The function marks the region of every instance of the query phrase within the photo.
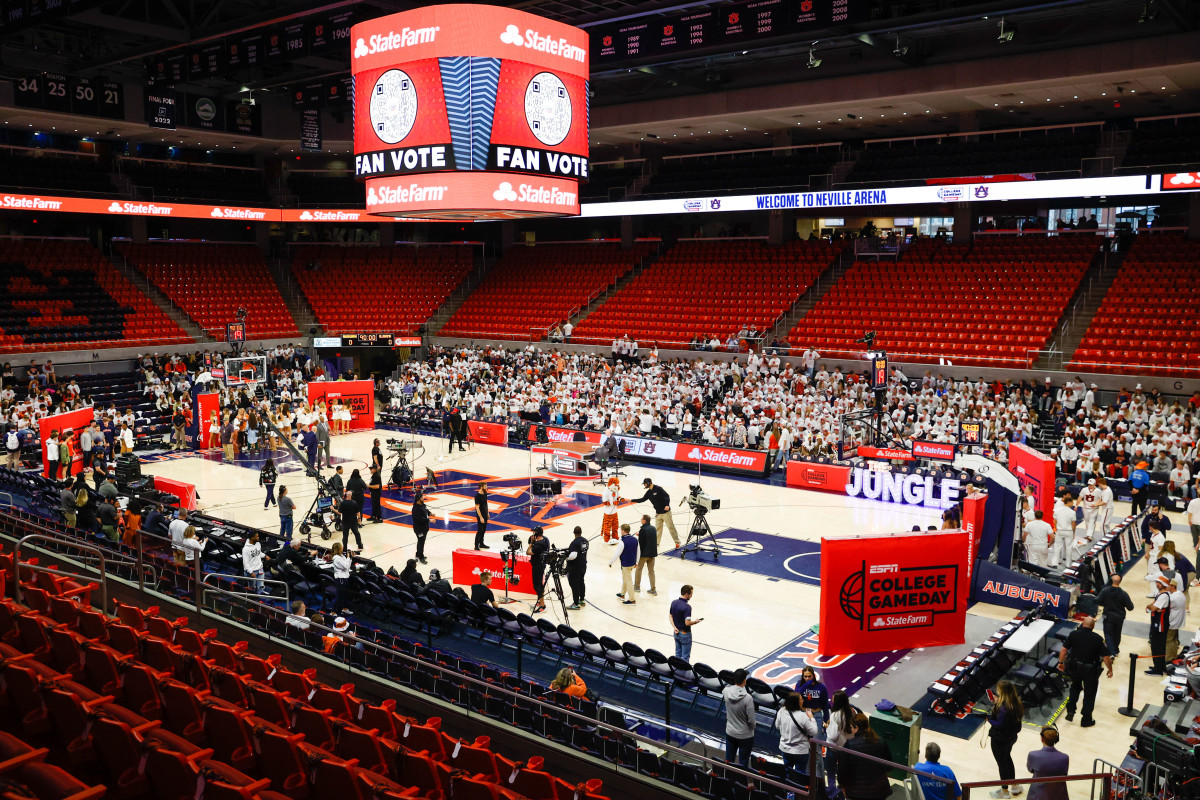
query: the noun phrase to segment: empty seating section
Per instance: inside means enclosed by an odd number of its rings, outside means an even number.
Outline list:
[[[603,242],[520,246],[512,247],[440,331],[441,335],[516,339],[545,338],[548,328],[564,322],[571,311],[588,303],[596,293],[615,284],[618,279],[653,253],[656,243],[640,242],[628,250],[623,250],[619,243]]]
[[[1123,373],[1135,368],[1138,373],[1185,375],[1193,377],[1200,373],[1200,257],[1200,243],[1186,241],[1182,233],[1140,234],[1123,261],[1120,271],[1073,356],[1072,366],[1085,371]]]
[[[135,186],[152,190],[154,200],[178,200],[219,203],[225,205],[267,206],[272,204],[262,169],[257,169],[207,166],[202,164],[161,162],[145,160],[121,159],[120,170]]]
[[[896,181],[921,181],[928,178],[1007,174],[1080,171],[1082,159],[1095,155],[1100,142],[1100,133],[1098,127],[1082,132],[1035,131],[981,136],[976,142],[962,137],[871,143],[859,156],[846,182],[851,183],[872,183]]]
[[[115,190],[105,167],[100,164],[97,158],[90,156],[65,156],[60,153],[35,155],[6,150],[0,152],[0,186],[10,189],[44,191],[50,193],[85,194],[114,194]]]
[[[624,199],[624,189],[633,181],[642,175],[644,161],[638,160],[630,163],[590,164],[589,169],[589,181],[580,184],[581,198],[585,201],[605,201],[611,199]]]
[[[226,324],[234,321],[238,308],[248,310],[247,338],[294,336],[299,333],[290,313],[286,307],[260,250],[255,245],[160,243],[139,244],[129,243],[122,246],[121,254],[209,334],[223,340]]]
[[[59,240],[0,240],[0,348],[3,352],[61,350],[85,344],[89,347],[109,347],[125,344],[162,345],[189,341],[189,337],[88,242]]]
[[[342,800],[409,798],[477,800],[605,800],[599,778],[571,785],[546,770],[542,757],[508,759],[493,749],[487,735],[462,740],[443,731],[441,718],[420,719],[401,713],[394,698],[375,703],[357,695],[355,684],[322,684],[314,670],[292,671],[279,655],[252,655],[246,642],[221,642],[215,630],[201,631],[161,614],[157,607],[143,608],[115,601],[113,618],[91,607],[99,586],[31,570],[36,558],[16,565],[11,554],[0,554],[0,593],[20,581],[23,603],[0,596],[0,775],[9,791],[26,786],[32,796],[65,800],[94,800],[105,795],[124,798],[212,798],[216,800],[276,800],[336,797]]]
[[[579,342],[604,343],[627,333],[638,338],[640,343],[687,343],[695,336],[726,338],[750,323],[762,331],[771,327],[837,258],[842,243],[799,241],[771,248],[762,241],[682,241],[576,326],[573,338]]]
[[[1194,171],[1200,168],[1200,117],[1189,117],[1176,120],[1164,120],[1140,124],[1133,132],[1122,164],[1124,168],[1135,170],[1150,167],[1171,167],[1180,171]]]
[[[1049,338],[1099,248],[1099,238],[1083,235],[1048,239],[1005,237],[979,237],[971,247],[949,245],[937,240],[917,240],[897,262],[858,262],[793,329],[788,340],[795,349],[813,346],[824,355],[848,355],[862,352],[863,346],[855,343],[869,329],[877,332],[874,345],[908,361],[934,361],[943,356],[955,364],[1028,368]]]
[[[470,246],[440,245],[376,247],[314,245],[298,247],[293,254],[292,272],[322,326],[329,333],[372,331],[413,332],[430,318],[473,269],[476,251]]]
[[[806,187],[812,185],[812,176],[828,174],[840,156],[840,145],[834,145],[785,151],[742,154],[734,153],[674,159],[664,159],[643,193],[648,195],[716,191],[744,190],[754,188],[793,188]]]
[[[365,192],[363,183],[354,179],[351,175],[335,175],[330,173],[308,172],[292,172],[288,178],[288,186],[292,194],[296,195],[301,206],[312,207],[346,207],[360,209],[365,208]]]

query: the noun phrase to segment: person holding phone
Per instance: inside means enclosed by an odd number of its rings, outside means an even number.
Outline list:
[[[674,600],[670,607],[669,616],[673,627],[676,649],[675,656],[690,663],[690,655],[692,643],[691,627],[704,619],[702,618],[692,618],[692,609],[690,605],[690,600],[694,591],[692,585],[683,585],[681,589],[680,597]]]

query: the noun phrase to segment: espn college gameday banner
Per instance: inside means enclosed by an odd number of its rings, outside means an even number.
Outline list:
[[[72,431],[69,446],[71,457],[71,467],[68,474],[74,475],[82,471],[82,451],[79,446],[79,437],[85,427],[94,420],[94,409],[90,406],[81,409],[41,418],[38,422],[43,464],[43,477],[49,477],[49,463],[47,459],[47,442],[52,431]]]
[[[468,437],[470,441],[499,445],[508,445],[508,426],[505,424],[482,422],[468,419]]]
[[[332,411],[334,401],[341,400],[343,406],[349,405],[352,417],[350,424],[350,430],[371,430],[375,427],[374,412],[374,382],[369,380],[352,381],[308,382],[308,401],[313,404],[323,399],[326,403],[327,411]]]
[[[1052,521],[1053,517],[1055,490],[1056,464],[1055,460],[1021,443],[1014,443],[1009,446],[1008,468],[1016,477],[1022,488],[1032,485],[1038,510],[1043,512],[1045,520]]]
[[[965,623],[969,586],[969,562],[973,554],[969,533],[963,530],[865,536],[823,537],[821,552],[821,595],[819,651],[822,655],[876,652],[907,648],[961,644],[965,639]]]
[[[583,30],[521,11],[496,6],[449,4],[424,7],[360,23],[351,29],[355,109],[355,176],[367,182],[367,211],[377,215],[451,219],[494,219],[579,214],[578,182],[588,178],[588,88],[589,68],[588,35]]]

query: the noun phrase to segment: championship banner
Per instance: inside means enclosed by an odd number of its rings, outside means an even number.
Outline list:
[[[308,402],[314,404],[324,399],[328,411],[332,411],[334,402],[340,400],[343,406],[348,406],[351,412],[350,430],[372,430],[375,426],[374,399],[375,383],[369,379],[355,381],[336,381],[308,382],[307,387]]]
[[[80,434],[94,419],[94,409],[90,406],[81,409],[41,418],[38,422],[42,453],[43,468],[42,477],[50,477],[47,455],[47,442],[52,432],[57,430],[62,435],[69,431],[70,435],[68,446],[71,457],[71,465],[68,475],[75,475],[82,471],[82,451],[79,445]]]
[[[1045,519],[1050,522],[1053,518],[1055,491],[1056,467],[1055,460],[1022,443],[1012,443],[1009,448],[1008,468],[1016,476],[1021,487],[1033,486],[1037,509],[1042,511]]]
[[[889,651],[898,649],[959,644],[965,641],[965,622],[969,587],[969,561],[973,552],[970,535],[964,530],[822,538],[819,652],[823,655]]]
[[[470,441],[504,446],[508,444],[508,426],[504,424],[482,422],[468,419],[468,437]]]

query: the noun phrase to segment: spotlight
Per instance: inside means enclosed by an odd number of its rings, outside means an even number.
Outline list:
[[[807,68],[812,69],[820,67],[822,63],[822,60],[815,57],[813,49],[811,47],[810,50],[807,64]]]
[[[999,21],[999,34],[996,40],[1003,43],[1007,42],[1011,42],[1016,32],[1015,26],[1011,26],[1006,30],[1004,17]]]

